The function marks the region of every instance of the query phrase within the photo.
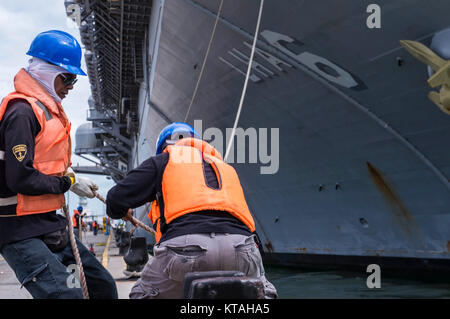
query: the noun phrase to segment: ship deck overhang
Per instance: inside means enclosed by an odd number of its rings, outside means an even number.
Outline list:
[[[97,158],[116,181],[122,178],[125,174],[119,161],[125,162],[128,168],[131,158],[134,136],[138,129],[138,103],[139,89],[144,77],[145,67],[146,37],[150,20],[152,1],[146,0],[66,0],[65,4],[68,16],[74,19],[79,25],[81,40],[84,47],[84,53],[92,96],[89,105],[89,114],[96,114],[95,118],[87,116],[87,121],[92,121],[93,127],[101,129],[100,138],[104,140],[106,146],[111,146],[98,152],[88,153],[83,150],[75,150],[76,155],[91,155]]]

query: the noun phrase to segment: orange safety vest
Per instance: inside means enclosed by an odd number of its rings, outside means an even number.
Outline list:
[[[206,210],[226,211],[240,220],[253,232],[255,231],[255,224],[252,216],[248,208],[238,176],[233,167],[223,161],[220,153],[209,144],[196,138],[185,138],[180,140],[174,145],[168,145],[164,151],[169,153],[169,159],[164,171],[162,181],[163,216],[161,216],[160,209],[161,202],[157,199],[153,203],[148,216],[154,225],[156,242],[158,243],[162,236],[161,225],[168,224],[175,219],[186,214]],[[211,164],[216,174],[219,186],[217,190],[206,185],[203,166],[203,160]]]
[[[77,227],[78,223],[78,220],[80,215],[78,211],[79,210],[74,210],[74,213],[72,217],[72,223],[74,228]]]
[[[71,146],[70,133],[71,125],[60,103],[56,103],[44,88],[23,69],[21,69],[14,78],[15,91],[4,98],[0,106],[0,122],[5,112],[9,102],[13,99],[24,99],[30,104],[41,127],[41,130],[35,138],[35,148],[33,164],[34,168],[46,175],[63,176],[64,173],[71,164]],[[61,208],[65,201],[64,194],[47,194],[35,196],[30,196],[22,194],[17,194],[17,209],[16,213],[18,216],[49,212]]]

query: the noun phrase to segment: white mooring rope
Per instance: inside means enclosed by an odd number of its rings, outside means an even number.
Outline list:
[[[141,221],[137,219],[132,216],[129,216],[129,220],[128,217],[125,217],[124,220],[129,221],[136,227],[140,227],[146,231],[154,235],[156,234],[155,230],[146,225]],[[94,193],[95,197],[101,201],[106,205],[106,199],[98,193],[94,191]]]
[[[247,71],[243,88],[237,113],[236,116],[232,132],[228,144],[224,158],[225,163],[226,162],[229,152],[233,143],[235,133],[239,120],[242,109],[244,99],[251,71],[256,45],[260,24],[263,8],[264,0],[260,0],[260,5],[257,23],[252,46],[251,53],[248,65]]]
[[[79,270],[80,278],[80,283],[82,288],[83,296],[84,299],[89,299],[89,295],[86,281],[83,268],[82,262],[79,253],[74,234],[74,231],[72,223],[67,204],[63,204],[63,210],[66,217],[68,221],[69,231],[69,235],[72,249],[76,262],[77,266]],[[80,227],[81,229],[81,224]]]
[[[186,122],[190,112],[194,100],[196,96],[200,81],[201,81],[206,63],[214,37],[218,23],[219,19],[221,13],[224,0],[222,0],[219,6],[219,8],[216,17],[215,23],[213,29],[208,46],[202,65],[196,85],[187,112],[185,117],[184,122]]]

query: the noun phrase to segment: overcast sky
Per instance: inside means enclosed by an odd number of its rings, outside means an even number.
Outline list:
[[[14,90],[13,83],[14,76],[22,67],[26,67],[30,58],[26,54],[32,41],[37,34],[44,31],[55,29],[70,33],[81,43],[78,29],[74,23],[68,19],[65,11],[64,0],[1,0],[0,5],[0,99]],[[76,130],[81,124],[86,123],[86,114],[88,107],[87,101],[90,95],[90,85],[87,77],[78,76],[78,80],[73,89],[62,102],[63,107],[72,124],[72,144],[74,149],[76,142],[74,138]],[[94,180],[100,187],[99,193],[105,196],[108,190],[114,185],[113,181],[100,176],[86,176]],[[88,200],[87,208],[98,214],[103,214],[105,210],[103,204],[96,199]],[[70,191],[69,206],[71,213],[78,205],[79,197]],[[91,163],[73,154],[72,159],[73,165],[91,165]],[[83,71],[87,71],[83,55],[82,64]]]

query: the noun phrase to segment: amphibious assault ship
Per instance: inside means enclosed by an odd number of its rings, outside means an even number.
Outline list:
[[[375,263],[386,269],[450,272],[450,116],[449,79],[450,39],[449,22],[450,4],[448,0],[413,0],[343,1],[331,0],[311,1],[265,0],[262,7],[262,16],[253,62],[238,127],[245,133],[241,143],[245,154],[234,151],[228,161],[237,169],[265,251],[266,263],[310,267],[360,267]],[[86,123],[77,130],[76,155],[94,155],[106,173],[118,181],[130,170],[155,153],[156,138],[163,126],[175,121],[186,121],[200,130],[203,138],[225,152],[227,129],[233,127],[242,93],[261,4],[261,0],[66,0],[67,15],[79,23],[92,94]],[[145,216],[148,206],[137,209],[137,216]],[[232,150],[239,148],[237,139]]]

